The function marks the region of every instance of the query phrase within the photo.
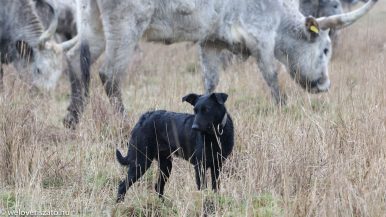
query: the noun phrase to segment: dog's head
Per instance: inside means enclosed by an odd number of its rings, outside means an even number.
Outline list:
[[[192,93],[183,97],[182,100],[187,102],[194,106],[194,110],[195,118],[191,129],[197,130],[203,132],[213,132],[213,127],[217,127],[222,124],[225,126],[224,118],[226,122],[227,115],[225,105],[228,95],[224,93],[214,93],[207,95],[199,95]]]

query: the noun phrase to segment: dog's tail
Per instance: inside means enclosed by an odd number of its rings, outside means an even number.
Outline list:
[[[118,161],[121,165],[129,165],[129,161],[127,156],[125,157],[123,157],[121,153],[117,148],[116,151],[116,157]]]

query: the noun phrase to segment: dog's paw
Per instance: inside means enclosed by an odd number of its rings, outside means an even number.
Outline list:
[[[120,203],[124,202],[124,196],[122,195],[118,195],[116,201],[116,203]]]

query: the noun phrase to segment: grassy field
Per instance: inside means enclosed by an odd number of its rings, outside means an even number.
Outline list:
[[[234,120],[236,141],[234,152],[227,162],[221,177],[221,191],[217,194],[207,191],[200,192],[196,190],[192,165],[179,159],[174,159],[173,172],[165,190],[167,199],[161,203],[153,188],[157,173],[154,165],[142,179],[129,190],[124,203],[115,204],[118,181],[126,175],[126,170],[116,162],[114,152],[116,146],[126,151],[122,136],[129,133],[123,129],[120,116],[113,113],[97,75],[98,64],[94,66],[90,101],[77,131],[68,130],[63,127],[62,122],[69,100],[69,83],[64,75],[58,88],[51,93],[35,93],[16,77],[11,67],[6,67],[5,90],[0,96],[0,213],[7,215],[6,211],[62,211],[73,216],[311,216],[358,216],[381,217],[386,215],[386,4],[381,0],[374,10],[359,22],[342,32],[330,69],[332,87],[330,92],[318,95],[310,95],[298,87],[283,70],[280,74],[281,85],[288,95],[288,106],[281,108],[276,107],[271,100],[268,89],[253,60],[231,66],[221,76],[218,90],[229,94],[227,107]],[[191,105],[181,102],[181,97],[190,92],[202,92],[203,88],[195,47],[185,44],[166,46],[155,44],[142,44],[143,51],[141,64],[132,68],[124,83],[124,98],[132,127],[143,112],[154,108],[185,112],[192,112]]]

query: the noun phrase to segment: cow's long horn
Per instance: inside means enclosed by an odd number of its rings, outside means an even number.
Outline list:
[[[77,35],[71,39],[67,41],[63,42],[60,44],[63,50],[66,51],[70,50],[72,47],[76,45],[76,44],[79,40],[79,36]]]
[[[46,1],[47,4],[50,8],[53,13],[53,17],[51,22],[49,26],[46,31],[43,32],[39,39],[40,44],[41,43],[44,43],[52,37],[55,33],[58,25],[58,21],[59,15],[57,10],[56,3],[55,3],[51,1]]]
[[[351,12],[346,13],[327,17],[322,17],[317,19],[318,24],[321,29],[326,30],[332,28],[339,29],[344,28],[352,24],[353,23],[368,12],[374,5],[378,0],[369,0],[365,5],[358,9]]]

